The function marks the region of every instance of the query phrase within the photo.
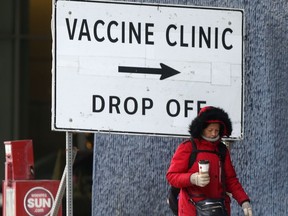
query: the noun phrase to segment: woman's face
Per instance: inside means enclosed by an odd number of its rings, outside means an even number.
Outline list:
[[[219,135],[220,129],[220,124],[218,123],[212,123],[208,125],[203,131],[203,136],[204,136],[211,139],[212,137],[212,139],[217,137]]]

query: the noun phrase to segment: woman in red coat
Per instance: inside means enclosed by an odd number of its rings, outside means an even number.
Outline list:
[[[193,148],[190,140],[187,140],[179,145],[171,161],[166,177],[169,183],[174,187],[181,188],[178,201],[178,216],[197,216],[195,205],[191,203],[191,198],[194,203],[207,199],[223,199],[224,201],[227,213],[230,216],[230,204],[231,200],[227,193],[230,193],[243,209],[245,216],[252,216],[252,211],[249,198],[239,182],[232,164],[229,151],[226,151],[224,162],[223,165],[217,154],[209,152],[198,152],[196,159],[192,167],[188,167],[189,159]],[[197,117],[194,119],[189,127],[189,132],[198,150],[219,151],[218,147],[223,136],[230,136],[232,131],[232,125],[228,114],[220,108],[212,107],[206,107],[201,109]],[[200,173],[198,163],[201,160],[209,160],[209,173]]]

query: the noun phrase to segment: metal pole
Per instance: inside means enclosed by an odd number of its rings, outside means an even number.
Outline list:
[[[73,181],[72,183],[73,175],[73,168],[72,164],[73,158],[73,137],[71,132],[66,132],[66,163],[67,169],[66,178],[66,215],[69,216],[73,216]]]
[[[66,181],[67,169],[67,165],[66,165],[60,182],[58,190],[56,195],[55,200],[51,209],[50,216],[56,216],[58,214],[60,206],[61,205],[64,194],[66,187]],[[77,150],[74,146],[73,151],[73,159],[72,164],[73,164],[77,154]]]
[[[20,69],[19,65],[20,61],[20,39],[21,35],[20,28],[20,19],[21,19],[20,15],[21,15],[20,11],[21,1],[15,1],[15,13],[16,17],[14,25],[15,34],[14,47],[14,62],[13,66],[14,66],[13,72],[14,77],[13,84],[13,112],[13,130],[12,135],[14,138],[18,138],[19,134],[19,111],[20,111],[19,107],[20,103],[19,104],[20,98],[19,90],[20,78]]]

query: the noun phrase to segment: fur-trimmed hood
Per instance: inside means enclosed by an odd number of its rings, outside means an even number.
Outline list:
[[[189,127],[189,131],[190,135],[194,138],[200,138],[204,129],[207,127],[209,123],[220,123],[220,131],[219,133],[220,137],[226,136],[228,137],[231,135],[232,131],[232,124],[230,119],[228,115],[223,109],[211,106],[207,106],[207,107],[202,108],[199,113],[198,116],[193,119]]]

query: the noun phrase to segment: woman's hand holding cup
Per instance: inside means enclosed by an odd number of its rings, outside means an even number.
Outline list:
[[[199,172],[193,173],[190,177],[190,181],[191,183],[200,187],[204,187],[209,184],[210,180],[209,171],[209,161],[207,160],[201,160],[198,162],[199,166]]]

